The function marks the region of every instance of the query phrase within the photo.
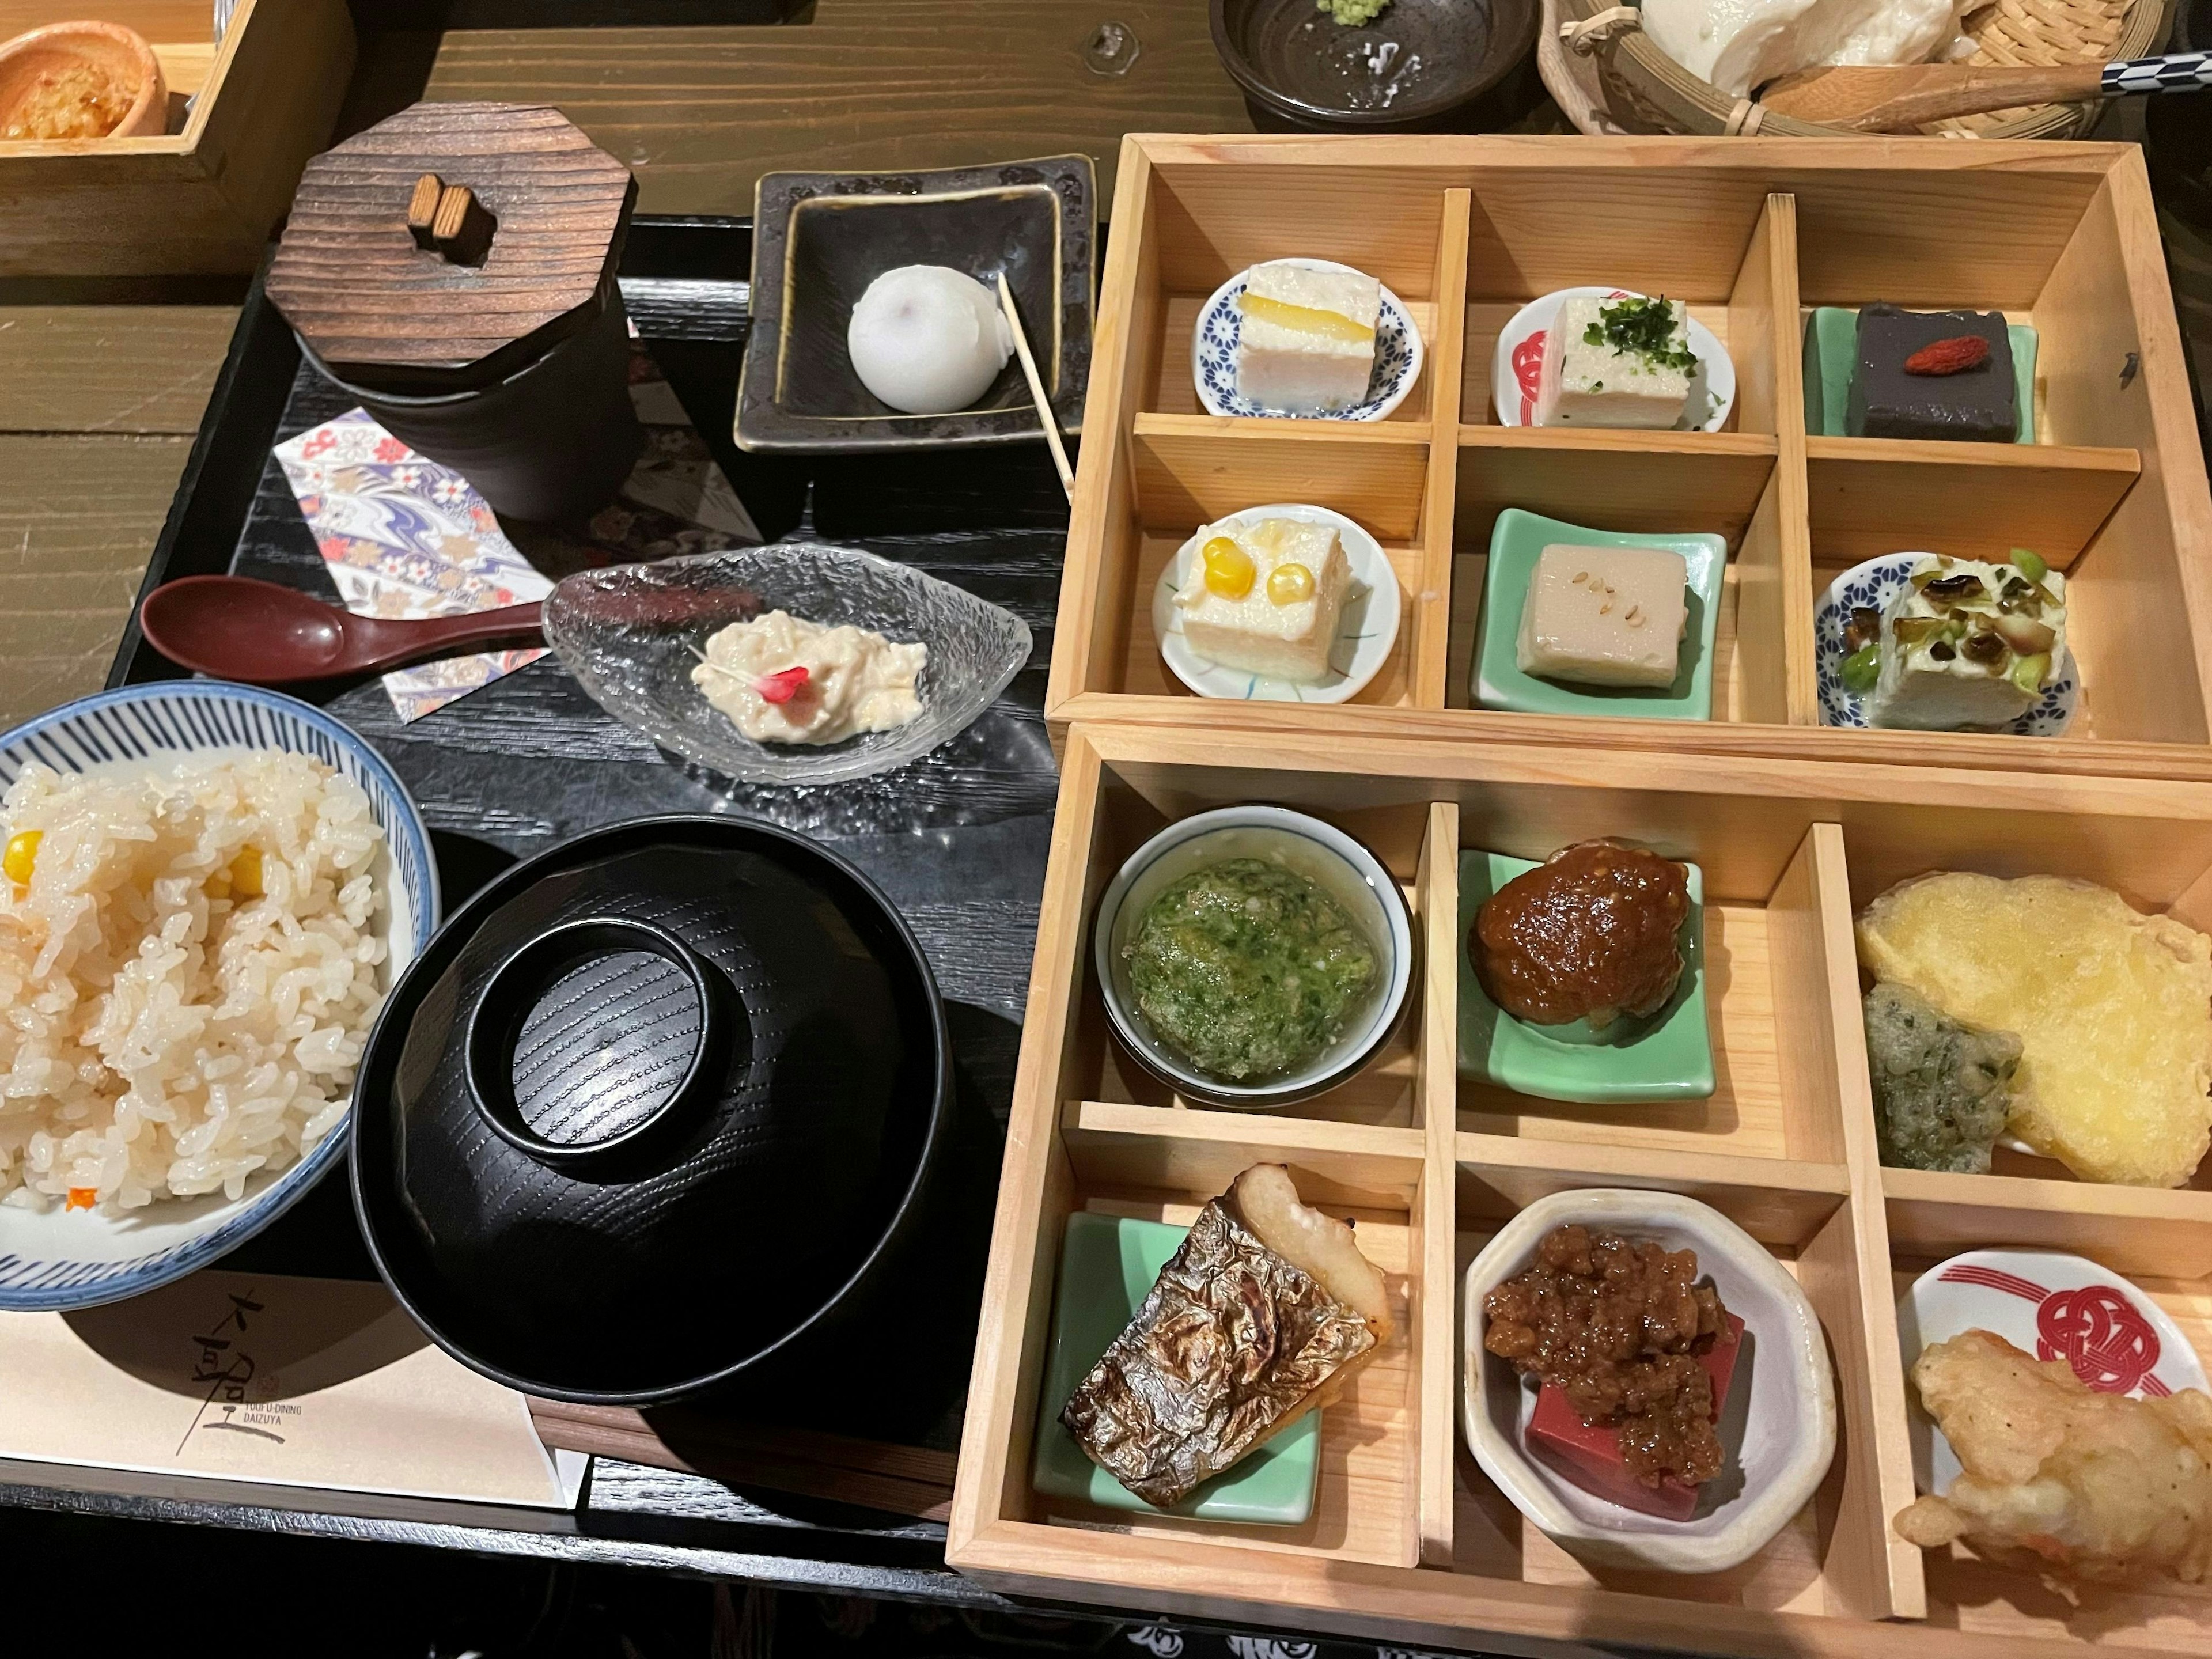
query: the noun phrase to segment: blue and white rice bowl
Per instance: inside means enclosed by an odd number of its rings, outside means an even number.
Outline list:
[[[216,760],[274,750],[313,757],[362,788],[384,840],[371,869],[385,901],[370,926],[386,946],[380,975],[385,992],[427,942],[439,920],[441,896],[428,834],[414,801],[384,758],[342,723],[305,702],[273,692],[216,681],[175,681],[106,691],[64,706],[0,736],[0,788],[9,787],[33,761],[68,775],[165,772],[188,760]],[[210,1264],[269,1224],[343,1158],[349,1121],[342,1120],[289,1169],[248,1176],[241,1197],[163,1198],[136,1209],[36,1207],[0,1203],[0,1310],[68,1310],[134,1297]]]
[[[1863,607],[1880,611],[1910,584],[1911,572],[1919,561],[1931,556],[1923,551],[1899,551],[1862,562],[1838,575],[1816,602],[1814,617],[1816,686],[1822,725],[1863,729],[1869,726],[1863,697],[1844,687],[1841,676],[1845,634],[1853,609]],[[2037,704],[2002,728],[2006,734],[2054,738],[2064,732],[2074,720],[2080,700],[2080,674],[2069,648]]]
[[[1295,412],[1266,408],[1244,397],[1237,389],[1237,359],[1243,314],[1237,301],[1248,285],[1249,268],[1220,286],[1202,307],[1194,327],[1191,365],[1196,393],[1207,413],[1218,416],[1364,421],[1383,420],[1402,404],[1419,380],[1425,356],[1422,338],[1407,307],[1386,285],[1381,288],[1381,306],[1376,330],[1375,360],[1365,398],[1358,403],[1334,410]],[[1271,262],[1312,270],[1364,275],[1351,266],[1323,259],[1291,258]]]

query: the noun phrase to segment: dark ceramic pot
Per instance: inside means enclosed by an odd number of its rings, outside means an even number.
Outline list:
[[[1340,26],[1311,0],[1211,0],[1213,44],[1224,68],[1243,90],[1255,125],[1261,130],[1331,132],[1480,131],[1505,126],[1526,113],[1541,93],[1533,76],[1533,49],[1540,14],[1537,0],[1395,0],[1371,24]]]
[[[335,374],[301,341],[301,351],[325,377],[356,399],[380,425],[422,456],[463,474],[498,514],[526,521],[556,523],[583,519],[613,500],[642,450],[646,436],[629,395],[628,319],[618,287],[608,280],[596,316],[580,331],[563,337],[521,368],[480,388],[431,396],[406,396],[348,382]]]

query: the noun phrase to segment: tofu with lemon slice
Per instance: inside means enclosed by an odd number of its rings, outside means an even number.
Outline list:
[[[1365,398],[1373,369],[1382,289],[1376,279],[1355,271],[1313,270],[1285,260],[1252,266],[1237,301],[1241,317],[1236,359],[1239,395],[1264,409],[1294,414],[1323,413],[1354,405]]]
[[[1352,580],[1349,562],[1334,526],[1273,517],[1241,525],[1224,522],[1206,526],[1198,532],[1199,548],[1176,596],[1187,644],[1196,654],[1224,666],[1295,684],[1318,684],[1330,676],[1329,654]]]

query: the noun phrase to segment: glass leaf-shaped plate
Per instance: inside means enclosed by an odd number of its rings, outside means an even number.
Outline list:
[[[614,715],[670,750],[739,781],[775,785],[818,784],[868,777],[907,764],[960,733],[988,708],[1028,660],[1032,641],[1028,626],[1008,611],[918,570],[857,550],[814,542],[788,542],[577,573],[561,580],[544,604],[547,641],[592,696]],[[690,678],[711,635],[731,623],[776,609],[827,627],[850,623],[898,642],[921,641],[929,653],[917,684],[923,713],[905,726],[820,746],[756,744],[709,703]]]

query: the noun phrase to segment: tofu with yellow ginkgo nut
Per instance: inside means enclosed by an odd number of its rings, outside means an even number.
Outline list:
[[[1662,549],[1554,544],[1544,547],[1534,568],[1523,605],[1516,659],[1523,672],[1550,679],[1608,687],[1668,688],[1677,677],[1687,618],[1687,566],[1680,553]]]
[[[1334,526],[1287,519],[1266,519],[1249,524],[1211,523],[1198,532],[1199,550],[1176,597],[1187,645],[1199,656],[1224,666],[1296,684],[1319,684],[1331,675],[1329,656],[1351,580],[1350,564]],[[1235,544],[1227,559],[1209,559],[1206,550],[1221,539]]]

